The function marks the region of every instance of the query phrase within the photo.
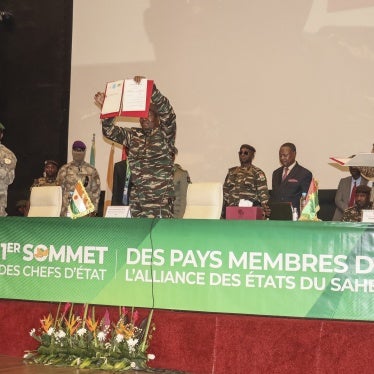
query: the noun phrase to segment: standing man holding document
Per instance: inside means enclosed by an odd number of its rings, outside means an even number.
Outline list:
[[[173,214],[174,187],[173,182],[173,158],[177,151],[175,147],[176,125],[176,116],[169,101],[157,88],[155,84],[153,86],[148,116],[139,118],[141,128],[137,127],[127,128],[114,125],[115,118],[102,119],[102,130],[105,137],[128,148],[128,157],[131,174],[131,188],[130,207],[132,217],[152,218],[156,217],[171,218]],[[105,93],[97,92],[94,98],[96,104],[102,109],[105,98]],[[145,77],[135,76],[134,80],[138,85]]]

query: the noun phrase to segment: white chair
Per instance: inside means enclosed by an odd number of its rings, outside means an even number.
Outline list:
[[[183,218],[192,219],[220,219],[223,200],[223,188],[222,183],[216,182],[206,182],[204,183],[193,183],[188,185],[186,209]]]
[[[60,216],[62,201],[62,190],[60,186],[44,186],[42,187],[34,187],[31,189],[30,202],[30,207],[28,217],[58,217]]]

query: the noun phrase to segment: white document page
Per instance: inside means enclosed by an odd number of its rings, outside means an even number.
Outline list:
[[[124,81],[122,80],[112,82],[108,82],[106,88],[106,94],[103,105],[102,110],[102,115],[113,113],[118,113],[120,109],[122,97],[123,87]]]
[[[362,222],[365,222],[374,223],[374,210],[362,210]]]
[[[132,79],[126,79],[124,85],[123,103],[122,107],[122,111],[143,111],[146,109],[147,79],[142,79],[139,84]]]
[[[131,218],[130,206],[108,206],[106,212],[105,217],[108,218]]]

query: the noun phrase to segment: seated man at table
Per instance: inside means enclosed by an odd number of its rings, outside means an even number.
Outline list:
[[[247,200],[252,202],[253,206],[261,206],[263,209],[265,214],[269,216],[270,212],[268,205],[269,195],[265,173],[259,168],[252,164],[256,151],[254,147],[244,143],[240,148],[238,153],[240,164],[240,166],[230,167],[226,176],[223,187],[223,205],[221,217],[226,218],[226,207],[239,205],[240,200]]]
[[[362,210],[373,209],[373,204],[370,200],[371,188],[365,185],[361,185],[356,188],[355,205],[345,210],[342,219],[343,222],[362,222]]]

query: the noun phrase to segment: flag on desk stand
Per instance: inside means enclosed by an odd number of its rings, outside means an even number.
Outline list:
[[[95,144],[95,134],[93,134],[92,142],[91,146],[90,155],[90,164],[93,166],[95,166],[95,157],[96,153]]]
[[[69,216],[73,219],[87,215],[94,211],[94,206],[91,201],[81,181],[79,180],[76,185],[71,199],[68,208],[70,214]]]
[[[319,221],[318,216],[317,218],[317,213],[320,209],[318,197],[318,185],[317,181],[313,178],[312,178],[306,199],[306,204],[305,206],[300,214],[300,216],[299,220],[302,221]]]
[[[110,151],[107,170],[107,174],[106,181],[107,183],[105,195],[104,210],[105,213],[107,208],[107,207],[111,205],[113,186],[113,181],[114,161],[114,154],[115,150],[114,143],[112,143]]]

